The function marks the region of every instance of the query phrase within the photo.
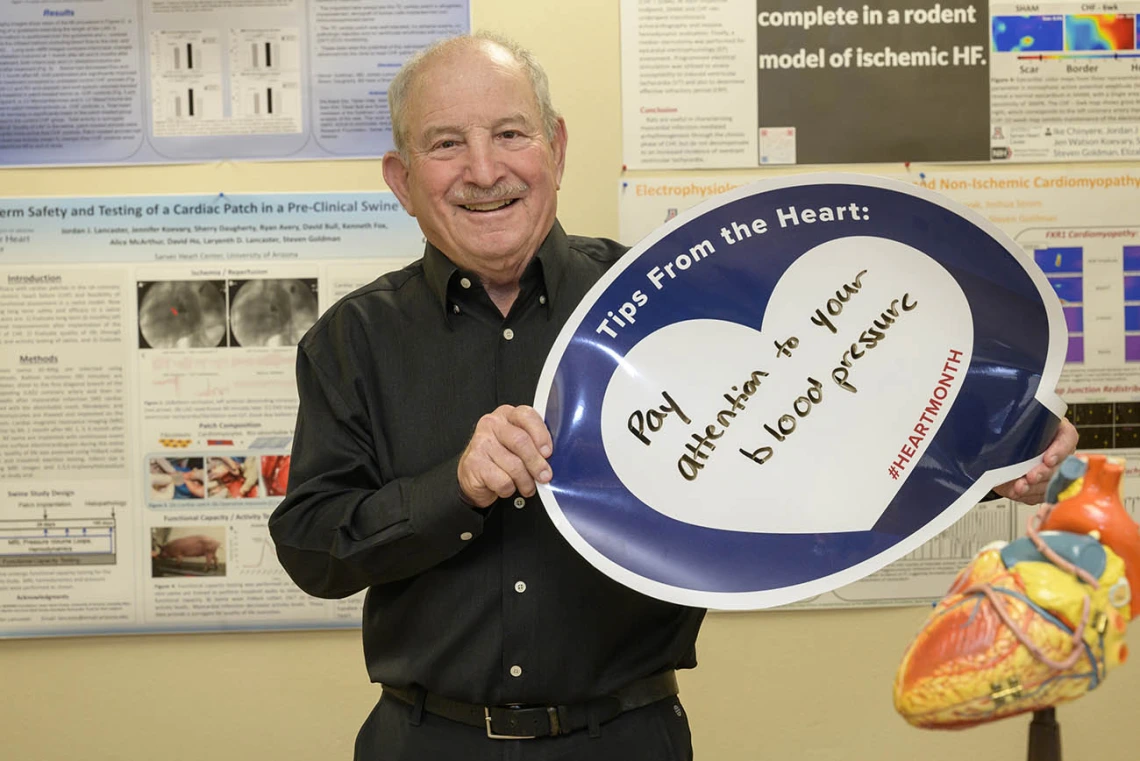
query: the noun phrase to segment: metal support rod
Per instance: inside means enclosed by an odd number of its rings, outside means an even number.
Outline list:
[[[1046,709],[1035,711],[1029,727],[1028,748],[1027,761],[1061,761],[1061,747],[1060,728],[1055,716],[1055,709],[1051,707]]]

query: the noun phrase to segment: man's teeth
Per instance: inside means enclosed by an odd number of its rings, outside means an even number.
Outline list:
[[[465,204],[463,208],[474,211],[492,211],[508,205],[513,202],[514,199],[503,200],[481,204]]]

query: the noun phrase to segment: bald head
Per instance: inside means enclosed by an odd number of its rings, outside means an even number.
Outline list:
[[[395,148],[406,159],[408,155],[408,136],[412,125],[407,124],[409,98],[413,96],[423,74],[435,64],[445,62],[473,51],[479,51],[495,62],[507,66],[516,66],[527,78],[537,104],[543,130],[548,140],[554,141],[560,116],[552,104],[547,75],[532,54],[510,39],[489,32],[479,32],[469,35],[462,35],[441,40],[414,54],[401,68],[389,85],[388,98]]]

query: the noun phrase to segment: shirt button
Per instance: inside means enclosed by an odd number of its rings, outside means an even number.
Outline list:
[[[515,497],[514,503],[514,507],[518,509],[525,507],[527,501],[522,497]]]
[[[461,541],[468,541],[473,538],[473,534],[470,532],[463,532],[460,536]]]
[[[503,331],[503,337],[508,341],[513,339],[514,335],[514,330],[508,328]]]
[[[510,674],[514,677],[520,677],[522,674],[522,668],[517,665],[512,665],[509,670]]]
[[[545,305],[548,298],[544,295],[540,295],[539,299],[539,303],[543,305]]]
[[[454,314],[459,314],[461,310],[459,306],[457,305],[452,305],[452,310]]]
[[[521,593],[525,592],[527,587],[524,581],[517,581],[514,586],[514,588],[517,593]]]
[[[460,286],[464,289],[469,289],[471,286],[471,280],[465,277],[462,277],[459,282]]]

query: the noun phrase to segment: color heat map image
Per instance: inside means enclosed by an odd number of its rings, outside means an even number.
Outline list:
[[[1134,14],[1101,14],[1097,15],[1070,15],[1065,18],[1065,49],[1072,51],[1115,51],[1135,49],[1136,33],[1136,18]]]
[[[1064,21],[1062,16],[995,16],[992,20],[993,52],[1048,51],[1064,51]]]

